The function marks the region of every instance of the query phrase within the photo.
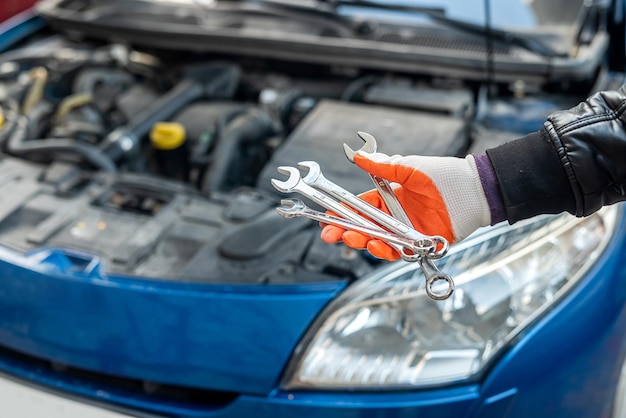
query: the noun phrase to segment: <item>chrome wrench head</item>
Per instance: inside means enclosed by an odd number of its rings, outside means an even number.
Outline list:
[[[325,178],[318,163],[313,161],[304,161],[297,164],[299,168],[308,170],[307,175],[301,180],[306,184],[323,191],[379,224],[393,232],[402,235],[408,235],[411,231],[411,227],[404,224],[386,213],[364,201],[355,195],[344,189],[333,182]],[[411,238],[418,239],[418,231],[413,231]],[[420,235],[419,239],[427,239],[428,237]],[[376,226],[370,223],[366,226]],[[435,247],[433,242],[433,248]]]
[[[277,168],[278,172],[282,174],[289,175],[288,179],[283,181],[275,179],[271,179],[271,184],[279,191],[285,193],[292,193],[301,181],[301,177],[300,173],[298,169],[294,167],[285,166],[281,166]]]
[[[344,152],[349,161],[354,162],[354,157],[357,151],[362,151],[368,153],[375,153],[377,150],[377,143],[375,138],[371,135],[367,133],[359,131],[357,134],[365,143],[362,147],[355,151],[351,148],[345,143],[343,144]]]
[[[298,168],[308,170],[306,175],[302,179],[305,183],[310,185],[315,184],[317,180],[323,177],[320,165],[314,161],[302,161],[298,163]]]
[[[455,291],[455,285],[453,279],[448,275],[440,271],[433,263],[431,259],[423,258],[419,258],[418,262],[426,280],[425,289],[426,292],[429,297],[434,300],[445,300]],[[446,282],[447,287],[440,291],[433,289],[433,286],[440,281]]]
[[[384,218],[386,217],[397,223],[394,219],[379,209],[369,204],[350,192],[344,189],[326,178],[323,174],[320,165],[314,161],[300,161],[297,167],[308,172],[301,180],[308,185],[327,193],[348,206],[386,227],[389,222],[385,222]],[[401,234],[405,231],[392,231]],[[392,226],[387,228],[393,230]],[[379,219],[381,215],[383,219]]]
[[[306,207],[303,201],[299,199],[281,199],[281,206],[276,208],[277,213],[286,218],[292,218],[299,217]]]
[[[289,175],[288,179],[283,181],[275,179],[271,180],[272,185],[279,191],[285,193],[291,193],[296,192],[325,208],[339,215],[356,223],[376,227],[376,224],[368,220],[330,196],[311,186],[304,182],[298,169],[294,167],[282,166],[277,169],[280,173]]]
[[[375,186],[393,217],[405,224],[411,226],[411,222],[396,196],[391,186],[387,180],[370,173],[370,176]],[[354,157],[357,151],[368,153],[373,153],[377,151],[377,145],[376,140],[372,135],[359,131],[358,135],[365,143],[359,150],[354,151],[344,143],[344,151],[348,159],[354,163]]]

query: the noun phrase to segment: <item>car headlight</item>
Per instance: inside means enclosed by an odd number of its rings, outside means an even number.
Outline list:
[[[282,385],[286,389],[306,388],[329,389],[392,389],[421,387],[461,381],[476,376],[485,365],[518,334],[576,283],[600,256],[613,233],[620,208],[614,205],[586,218],[577,218],[567,215],[537,217],[511,226],[502,224],[493,228],[486,228],[452,248],[449,255],[438,262],[441,269],[455,278],[456,290],[446,301],[432,301],[424,292],[424,278],[416,263],[395,263],[352,285],[325,309],[296,349],[288,367]]]

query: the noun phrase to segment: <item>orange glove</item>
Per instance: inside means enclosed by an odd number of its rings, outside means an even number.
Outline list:
[[[464,158],[443,157],[405,156],[396,155],[390,157],[384,154],[357,152],[354,161],[362,169],[392,182],[397,197],[416,230],[427,235],[441,235],[451,243],[460,241],[482,226],[489,225],[491,220],[490,209],[480,179],[474,158],[470,155]],[[327,225],[322,230],[321,237],[324,242],[332,244],[343,241],[349,247],[360,249],[366,248],[374,256],[392,261],[400,258],[398,252],[384,242],[354,231],[348,231],[335,226]],[[390,213],[375,188],[358,196],[376,207]]]

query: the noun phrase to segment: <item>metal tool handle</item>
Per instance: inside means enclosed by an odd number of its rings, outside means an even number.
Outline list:
[[[304,161],[297,164],[299,168],[308,168],[309,174],[301,180],[309,186],[322,191],[335,198],[360,213],[368,217],[377,224],[376,227],[380,229],[379,225],[386,228],[390,231],[402,236],[412,239],[421,247],[426,247],[430,246],[433,250],[427,255],[432,258],[439,258],[444,255],[448,247],[439,245],[443,238],[438,236],[428,236],[420,233],[408,225],[365,201],[325,177],[322,173],[318,163],[311,161]],[[437,250],[438,245],[441,250]],[[366,226],[372,226],[371,223]]]
[[[436,259],[442,257],[447,253],[449,246],[448,240],[440,236],[428,236],[414,229],[411,221],[398,199],[393,189],[387,180],[376,175],[370,174],[370,176],[377,190],[381,196],[392,216],[394,218],[408,226],[410,231],[407,235],[415,239],[418,236],[427,237],[433,240],[436,246],[440,248],[427,257]],[[393,231],[399,233],[401,232],[395,231]]]
[[[290,175],[286,181],[271,179],[271,184],[278,190],[284,193],[290,193],[297,192],[310,199],[327,209],[345,217],[356,224],[378,230],[384,231],[380,226],[366,219],[342,204],[308,184],[302,178],[298,169],[294,167],[282,166],[277,169],[280,173]],[[303,202],[293,198],[291,201],[292,210],[288,211],[287,208],[280,208],[279,213],[283,216],[290,217],[299,216],[295,213],[306,208]],[[426,242],[414,241],[416,245],[426,253],[430,254],[436,247],[432,239]],[[404,260],[409,261],[416,261],[411,250],[404,249],[400,243],[400,246],[394,246],[399,252]],[[403,237],[409,239],[409,237]]]
[[[377,228],[377,225],[348,208],[324,193],[303,183],[299,186],[298,192],[326,209],[334,212],[355,223],[372,228]]]
[[[394,191],[389,182],[385,179],[376,175],[370,174],[370,177],[380,195],[392,216],[407,225],[411,226],[412,224],[408,216],[397,198]]]
[[[441,246],[438,250],[435,242],[435,249],[431,254],[421,257],[417,260],[426,278],[426,292],[428,296],[435,300],[443,300],[448,298],[454,290],[454,283],[451,277],[440,270],[433,262],[432,258],[440,258],[446,254],[449,246],[448,241],[438,236]],[[392,216],[410,227],[412,223],[401,205],[390,184],[386,179],[370,174],[370,176]],[[432,284],[442,280],[448,282],[448,289],[440,295],[432,290]]]
[[[422,247],[412,239],[398,235],[388,231],[383,230],[377,227],[373,228],[349,221],[348,220],[317,211],[307,207],[300,199],[284,199],[280,202],[285,206],[276,208],[277,213],[285,217],[293,217],[302,216],[320,222],[355,231],[384,240],[397,249],[403,256],[406,261],[418,261],[418,258],[430,251],[431,246]],[[411,254],[407,254],[406,250],[411,251]]]
[[[324,193],[300,181],[298,189],[298,192],[309,198],[321,206],[342,216],[353,223],[335,224],[338,226],[358,231],[367,235],[376,236],[375,233],[385,231],[374,223],[361,216]],[[401,257],[404,261],[412,262],[417,261],[417,257],[421,255],[428,255],[434,253],[436,249],[436,245],[432,240],[402,243],[403,242],[393,242],[391,233],[386,235],[377,237],[394,243],[393,247],[400,253]],[[416,253],[414,254],[407,253],[406,248]],[[315,219],[321,222],[330,222],[319,219]],[[361,231],[354,226],[361,226]]]

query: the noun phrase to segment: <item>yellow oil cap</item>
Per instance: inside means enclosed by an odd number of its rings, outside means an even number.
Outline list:
[[[171,150],[180,147],[185,141],[185,127],[179,123],[173,122],[158,122],[154,124],[150,133],[150,139],[153,147],[160,150]]]
[[[3,126],[5,121],[4,114],[2,107],[0,107],[0,129]]]

